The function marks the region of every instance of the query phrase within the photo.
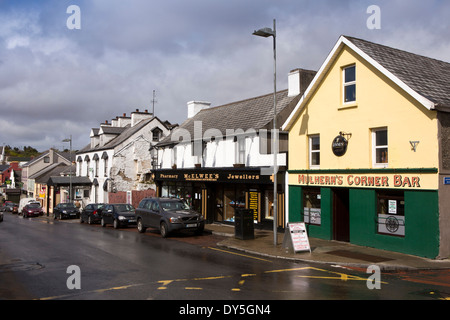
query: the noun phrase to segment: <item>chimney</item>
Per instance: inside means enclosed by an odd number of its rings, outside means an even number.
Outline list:
[[[145,112],[140,112],[139,109],[136,109],[136,111],[131,113],[131,127],[132,127],[139,123],[140,121],[149,119],[153,118],[153,114],[148,112],[148,110],[143,111]]]
[[[201,110],[209,108],[211,104],[210,102],[202,101],[191,101],[187,103],[188,109],[188,114],[187,118],[191,118],[195,116],[198,112],[202,111]]]
[[[316,71],[307,70],[298,68],[291,71],[288,76],[288,96],[291,97],[299,95],[304,93],[316,74]]]

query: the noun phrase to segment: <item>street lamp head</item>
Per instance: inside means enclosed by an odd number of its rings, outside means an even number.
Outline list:
[[[255,30],[253,33],[253,35],[264,37],[268,37],[272,36],[275,37],[275,32],[270,28],[261,28],[263,29]]]

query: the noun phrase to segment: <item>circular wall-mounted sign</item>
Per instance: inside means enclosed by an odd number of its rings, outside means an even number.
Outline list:
[[[332,143],[332,150],[335,155],[339,157],[343,156],[346,152],[347,151],[348,141],[341,135],[340,135],[335,138],[334,139]]]

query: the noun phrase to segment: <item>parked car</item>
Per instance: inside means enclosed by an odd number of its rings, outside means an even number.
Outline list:
[[[10,202],[6,202],[2,208],[1,207],[1,211],[10,212],[14,214],[17,214],[18,212],[18,204]]]
[[[5,203],[3,203],[0,207],[0,211],[4,212],[7,211],[8,211],[8,206],[13,202],[9,201],[5,201]]]
[[[29,203],[23,207],[22,212],[22,214],[24,218],[29,217],[43,216],[43,210],[39,202],[31,202]]]
[[[80,218],[80,213],[78,209],[73,203],[61,203],[56,206],[53,208],[54,219],[60,218],[58,219],[71,218]]]
[[[101,214],[102,208],[107,204],[101,203],[91,203],[93,204],[88,204],[85,208],[81,210],[80,215],[80,223],[88,222],[87,223],[89,224],[98,223],[101,221]]]
[[[119,228],[123,226],[134,225],[136,224],[135,209],[132,205],[128,204],[107,204],[102,209],[101,216],[102,214],[101,224],[104,228],[108,224],[113,224],[114,228]]]
[[[13,213],[14,214],[18,214],[18,206],[20,206],[16,203],[12,203],[10,206],[12,214]]]
[[[159,228],[161,234],[165,239],[171,232],[179,230],[190,230],[200,234],[204,231],[205,222],[204,217],[199,213],[190,209],[189,205],[184,201],[180,199],[170,198],[146,198],[141,201],[136,211],[137,227],[139,232],[144,233],[147,227]]]
[[[21,200],[20,198],[18,210],[19,214],[22,212],[24,206],[31,202],[39,202],[34,198],[22,198]]]

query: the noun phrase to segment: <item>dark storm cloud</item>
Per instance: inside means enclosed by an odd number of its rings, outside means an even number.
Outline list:
[[[42,151],[52,146],[61,147],[61,140],[72,134],[75,148],[80,148],[89,142],[89,131],[100,123],[136,109],[151,109],[152,90],[157,92],[156,115],[165,120],[181,123],[186,118],[186,102],[194,99],[210,101],[213,106],[272,92],[272,40],[251,36],[253,30],[263,27],[271,27],[273,18],[277,19],[277,52],[278,86],[281,90],[287,87],[287,75],[290,70],[298,67],[318,69],[341,34],[355,36],[448,61],[450,49],[448,29],[449,4],[445,1],[383,1],[241,0],[171,0],[159,1],[137,0],[124,1],[112,0],[77,0],[15,1],[0,1],[0,124],[0,142],[15,146],[31,145]],[[382,30],[370,30],[366,27],[367,7],[372,4],[380,5],[382,15]],[[66,27],[67,7],[75,3],[81,8],[81,30],[70,30]]]

